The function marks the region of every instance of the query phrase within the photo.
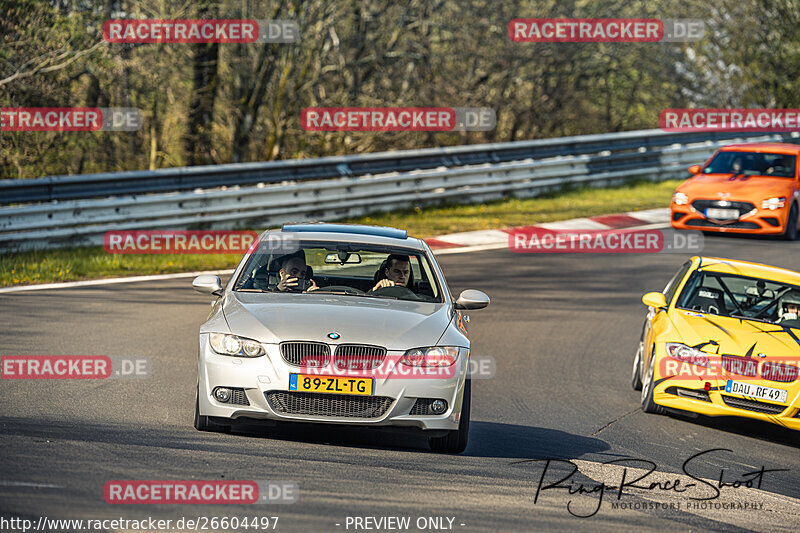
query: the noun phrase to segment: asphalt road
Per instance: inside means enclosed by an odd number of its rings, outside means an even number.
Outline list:
[[[440,256],[452,291],[477,287],[492,296],[490,308],[470,314],[474,355],[492,355],[496,360],[496,377],[473,381],[472,427],[468,451],[458,456],[432,454],[421,439],[382,432],[311,426],[245,429],[231,435],[196,432],[192,426],[196,364],[197,329],[209,310],[209,298],[192,291],[187,279],[5,294],[0,295],[0,354],[83,354],[146,357],[152,361],[153,375],[144,379],[0,381],[0,517],[5,518],[149,518],[279,516],[277,531],[355,531],[347,517],[409,516],[413,532],[420,517],[449,517],[454,531],[596,530],[601,531],[678,529],[796,531],[800,522],[800,441],[795,433],[760,423],[714,419],[690,419],[644,414],[639,408],[639,394],[629,387],[630,369],[645,310],[639,299],[643,292],[662,289],[686,255],[536,255],[500,250]],[[300,486],[299,502],[289,505],[109,505],[102,498],[105,482],[122,479],[211,479],[292,480]],[[708,237],[704,254],[797,268],[800,244],[747,238]],[[762,468],[787,470],[764,473],[760,489],[723,487],[720,498],[702,503],[674,487],[684,461],[701,451],[724,448],[693,460],[693,473],[713,481],[742,479],[744,473]],[[600,495],[599,482],[619,483],[622,468],[599,463],[625,457],[655,462],[660,488],[630,491],[618,501],[613,490]],[[568,480],[591,494],[552,490],[536,492],[544,472],[546,484],[568,474],[567,464],[542,459],[570,459],[581,470]],[[629,504],[628,508],[611,507],[617,502]],[[645,468],[639,461],[627,466]]]

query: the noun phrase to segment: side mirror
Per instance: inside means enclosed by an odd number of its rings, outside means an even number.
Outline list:
[[[212,294],[217,296],[221,296],[223,292],[223,288],[219,277],[215,275],[200,275],[194,279],[192,285],[193,289],[201,293]]]
[[[475,310],[484,308],[488,306],[490,302],[490,297],[481,291],[472,289],[467,289],[461,293],[455,303],[456,309],[471,310]]]
[[[667,303],[664,294],[659,292],[649,292],[642,296],[642,302],[646,305],[658,309],[667,308]]]
[[[698,175],[701,171],[701,165],[697,164],[688,167],[688,171],[693,175]]]

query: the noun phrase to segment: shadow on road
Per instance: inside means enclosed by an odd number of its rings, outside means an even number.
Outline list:
[[[709,428],[750,437],[774,443],[797,447],[800,447],[800,431],[791,430],[777,425],[757,420],[733,417],[707,417],[699,414],[696,418],[678,413],[672,413],[673,417],[702,425]]]
[[[52,440],[67,440],[200,451],[242,454],[263,457],[264,447],[255,447],[250,439],[319,444],[338,447],[373,449],[389,449],[397,451],[428,452],[427,439],[421,432],[390,428],[369,428],[297,423],[276,423],[272,425],[240,425],[235,427],[231,435],[198,432],[192,426],[138,427],[20,418],[0,417],[0,431],[4,434]],[[462,456],[531,459],[544,458],[575,458],[584,454],[601,452],[610,449],[606,442],[597,438],[580,436],[552,429],[491,422],[472,421],[469,446]],[[241,441],[241,446],[232,446],[237,440]],[[293,451],[286,449],[286,455],[291,455]]]

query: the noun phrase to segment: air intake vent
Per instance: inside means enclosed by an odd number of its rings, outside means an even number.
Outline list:
[[[304,415],[326,417],[367,419],[378,418],[386,413],[394,400],[388,397],[368,396],[360,396],[314,393],[274,391],[264,393],[266,398],[273,410],[281,414]]]
[[[772,404],[746,399],[722,395],[722,398],[725,404],[731,407],[769,414],[778,414],[782,412],[786,409],[786,406]]]

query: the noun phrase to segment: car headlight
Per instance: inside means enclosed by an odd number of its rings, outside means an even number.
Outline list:
[[[255,340],[244,338],[229,334],[217,333],[211,333],[209,338],[212,349],[217,353],[223,355],[243,357],[257,357],[265,355],[266,352],[261,344]]]
[[[769,199],[763,200],[761,205],[762,209],[768,209],[773,210],[785,207],[786,197],[774,197]]]
[[[672,197],[672,202],[676,204],[677,205],[686,205],[688,202],[688,197],[685,193],[679,192],[675,192]]]
[[[701,366],[708,367],[709,365],[709,354],[698,349],[679,343],[666,343],[668,357],[670,357],[679,361]]]
[[[446,367],[454,364],[458,356],[459,348],[448,346],[437,346],[433,347],[416,348],[409,350],[402,357],[401,361],[404,365],[419,367]]]

